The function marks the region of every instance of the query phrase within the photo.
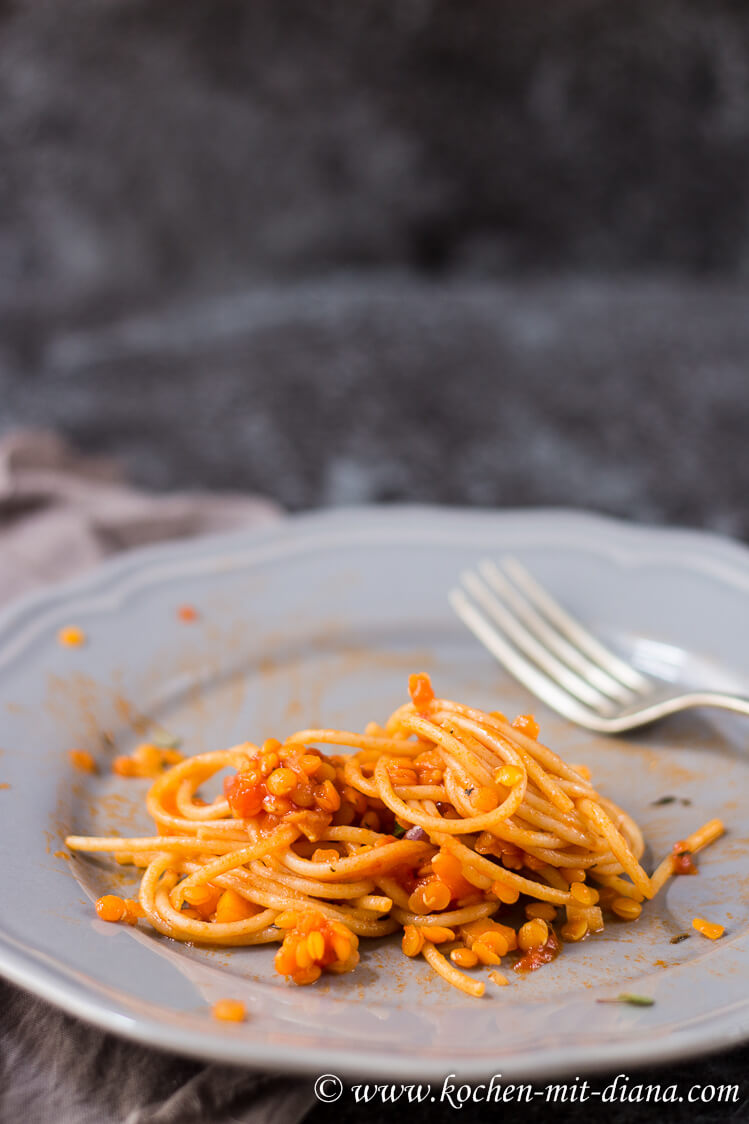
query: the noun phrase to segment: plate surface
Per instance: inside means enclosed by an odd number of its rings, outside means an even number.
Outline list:
[[[205,1057],[286,1070],[413,1077],[464,1076],[542,1077],[689,1056],[749,1038],[749,841],[742,795],[749,790],[749,726],[737,716],[703,712],[680,716],[625,740],[592,736],[549,713],[508,677],[451,614],[445,595],[464,566],[511,551],[573,611],[621,652],[663,675],[748,689],[749,553],[738,545],[698,533],[640,528],[570,512],[470,512],[416,507],[339,511],[293,518],[270,530],[144,550],[118,559],[79,581],[20,602],[0,622],[0,783],[1,828],[6,860],[0,867],[0,973],[77,1015],[133,1039]],[[207,951],[178,944],[145,930],[100,923],[91,900],[106,890],[129,890],[130,872],[104,859],[65,857],[62,840],[67,833],[148,831],[141,808],[145,782],[114,778],[108,761],[136,745],[146,717],[183,737],[186,752],[199,752],[319,724],[360,729],[371,719],[382,719],[405,699],[408,673],[426,669],[442,695],[511,714],[533,710],[541,722],[542,738],[569,760],[590,765],[597,786],[632,813],[644,829],[653,863],[687,832],[717,814],[726,822],[727,835],[701,856],[699,877],[676,879],[634,925],[608,925],[605,934],[567,949],[555,964],[473,1001],[447,986],[423,963],[405,960],[396,939],[363,943],[363,960],[356,972],[305,988],[289,986],[272,972],[273,948]],[[209,1004],[223,996],[242,998],[249,1009],[245,1025],[222,1025],[210,1019]],[[696,913],[726,925],[726,935],[715,944],[697,936],[672,946],[669,936],[688,930]],[[97,778],[72,772],[67,753],[73,747],[91,750],[101,767]],[[649,1009],[595,1003],[624,990],[650,994],[657,1000]],[[81,649],[62,649],[55,640],[60,626],[79,625],[89,638]],[[186,602],[200,610],[196,623],[180,622],[176,609]]]

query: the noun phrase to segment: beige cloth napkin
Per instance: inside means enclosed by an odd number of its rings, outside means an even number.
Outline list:
[[[0,1122],[32,1121],[36,1124],[100,1124],[104,1121],[131,1124],[275,1124],[295,1124],[305,1116],[313,1101],[310,1082],[188,1060],[123,1041],[72,1018],[0,979]],[[81,456],[54,433],[14,433],[0,440],[0,603],[38,586],[76,574],[114,553],[142,544],[270,523],[281,515],[279,507],[261,498],[236,495],[181,494],[153,496],[129,486],[113,463]]]
[[[114,462],[81,456],[56,434],[44,431],[14,433],[0,440],[0,603],[37,586],[71,576],[122,550],[144,544],[266,524],[280,517],[280,508],[263,498],[233,494],[182,493],[162,495],[149,494],[128,485]]]

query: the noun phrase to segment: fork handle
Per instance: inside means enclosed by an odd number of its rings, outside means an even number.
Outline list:
[[[723,692],[698,691],[700,692],[691,692],[680,700],[682,707],[714,707],[749,716],[749,698],[745,696],[734,695]]]

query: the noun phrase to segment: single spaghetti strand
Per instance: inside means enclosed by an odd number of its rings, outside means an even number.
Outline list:
[[[423,945],[422,954],[433,969],[449,983],[458,989],[476,998],[481,998],[485,992],[485,983],[473,979],[453,966],[439,951],[435,945],[427,941]]]
[[[236,843],[231,840],[223,839],[209,839],[186,836],[126,837],[91,837],[70,835],[65,838],[65,845],[74,851],[97,852],[163,852],[167,851],[182,852],[190,851],[201,852],[210,851],[214,854],[227,853],[231,855],[236,851]]]
[[[693,854],[698,852],[720,837],[725,830],[722,822],[718,819],[713,819],[704,824],[684,840],[684,850]],[[664,858],[651,876],[651,882],[654,894],[659,891],[673,874],[673,852]]]

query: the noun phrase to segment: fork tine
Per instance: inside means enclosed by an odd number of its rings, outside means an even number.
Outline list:
[[[475,600],[513,643],[515,647],[531,659],[553,680],[560,684],[567,692],[602,714],[611,713],[612,701],[564,664],[529,632],[497,598],[475,573],[467,571],[462,574],[462,583]]]
[[[502,558],[502,565],[505,571],[535,606],[543,612],[565,638],[581,649],[600,667],[634,691],[640,693],[649,691],[651,685],[648,680],[635,669],[611,652],[565,611],[513,556]]]
[[[462,621],[477,638],[515,678],[554,710],[580,725],[593,730],[605,730],[607,720],[600,717],[558,685],[510,644],[498,630],[473,604],[461,589],[454,589],[448,595],[451,606]]]
[[[591,660],[543,617],[535,607],[507,578],[493,561],[487,560],[479,564],[479,569],[487,584],[498,594],[542,644],[600,691],[623,704],[634,702],[636,697],[633,691]]]

